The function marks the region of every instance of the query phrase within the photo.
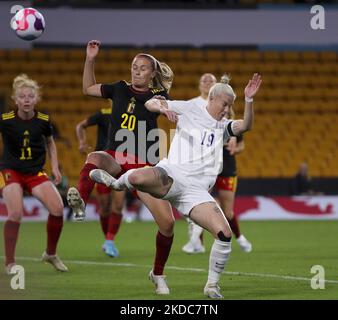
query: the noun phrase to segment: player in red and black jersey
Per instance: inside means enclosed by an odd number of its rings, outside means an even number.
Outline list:
[[[252,244],[241,234],[237,218],[234,214],[234,206],[235,194],[237,186],[237,172],[235,155],[238,154],[244,150],[244,146],[243,136],[238,137],[231,137],[223,149],[223,168],[216,181],[214,190],[217,192],[218,201],[226,217],[239,245],[243,251],[248,252],[252,251]],[[201,227],[189,220],[189,241],[183,246],[182,250],[187,253],[192,254],[205,252],[205,249],[202,243],[203,237],[203,230]],[[213,74],[207,73],[201,76],[199,88],[201,93],[199,97],[193,99],[197,105],[206,103],[210,88],[217,82],[216,78]],[[234,118],[234,112],[231,107],[229,114],[224,115],[228,118]],[[226,74],[224,77],[229,80]]]
[[[42,202],[49,212],[47,224],[47,247],[42,257],[43,261],[51,263],[58,271],[67,271],[67,268],[56,254],[56,249],[63,225],[63,205],[61,197],[54,185],[48,178],[43,169],[46,157],[46,148],[50,158],[55,185],[61,182],[56,148],[53,138],[51,124],[48,115],[35,111],[35,106],[39,99],[39,86],[35,81],[22,74],[15,78],[13,84],[13,98],[17,107],[17,110],[2,114],[0,120],[0,129],[4,146],[2,158],[0,162],[0,183],[3,197],[8,213],[8,218],[4,225],[5,259],[6,272],[10,274],[12,268],[15,264],[15,251],[21,219],[23,215],[23,192],[27,191]]]
[[[89,177],[90,171],[98,168],[103,169],[116,177],[131,169],[138,168],[154,164],[159,160],[156,156],[158,151],[157,124],[156,120],[158,115],[147,110],[144,105],[146,101],[156,95],[168,98],[167,94],[171,85],[173,74],[168,66],[156,60],[153,56],[145,54],[139,54],[133,59],[131,67],[131,84],[121,81],[111,84],[97,84],[94,75],[94,62],[99,50],[100,41],[93,40],[88,43],[83,78],[83,91],[86,95],[111,99],[113,103],[111,118],[111,129],[109,135],[109,145],[107,150],[93,152],[89,154],[85,165],[80,174],[78,189],[70,188],[68,194],[69,204],[73,209],[75,218],[83,218],[86,203],[95,184]],[[159,227],[156,240],[156,255],[154,265],[152,281],[156,284],[156,294],[168,294],[169,290],[164,279],[163,272],[172,244],[173,238],[174,218],[170,204],[166,201],[160,200],[139,191],[138,196],[141,200],[151,211],[155,220]],[[163,110],[163,114],[173,121],[175,114],[167,110]]]
[[[105,239],[105,242],[102,248],[105,253],[110,256],[115,257],[118,255],[118,251],[115,245],[114,240],[119,228],[122,218],[122,210],[124,202],[125,192],[114,191],[102,184],[96,184],[96,194],[99,205],[100,222]],[[76,127],[76,131],[79,144],[79,151],[84,154],[87,154],[90,147],[87,145],[85,129],[91,126],[97,126],[97,138],[95,151],[101,151],[106,149],[107,145],[110,126],[110,117],[112,112],[112,108],[104,108],[80,122]]]

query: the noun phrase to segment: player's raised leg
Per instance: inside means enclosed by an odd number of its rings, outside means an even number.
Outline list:
[[[68,204],[73,210],[74,214],[74,218],[79,221],[83,220],[85,216],[85,206],[94,187],[95,183],[89,176],[89,172],[95,169],[101,168],[114,176],[118,174],[122,170],[121,166],[117,163],[113,157],[106,152],[101,151],[97,151],[89,154],[86,162],[80,173],[78,184],[78,188],[71,187],[68,191],[67,198]]]

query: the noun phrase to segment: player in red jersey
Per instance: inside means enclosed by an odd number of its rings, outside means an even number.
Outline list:
[[[243,138],[241,135],[238,137],[231,137],[224,147],[223,150],[223,167],[222,171],[217,178],[215,185],[215,190],[217,193],[217,199],[222,209],[225,214],[236,240],[240,247],[245,252],[251,252],[252,248],[252,244],[241,234],[237,218],[234,213],[234,206],[235,194],[237,186],[237,175],[235,155],[243,151],[245,146]],[[189,219],[189,241],[183,246],[182,250],[187,253],[192,254],[206,252],[202,242],[203,236],[203,229]],[[202,106],[207,104],[207,100],[210,88],[217,82],[216,78],[213,74],[208,73],[201,75],[199,87],[201,95],[191,100],[198,105]],[[234,119],[234,112],[232,106],[228,111],[226,115],[227,119]],[[225,76],[224,80],[229,81],[229,77]]]
[[[78,189],[70,188],[68,192],[68,201],[73,210],[75,219],[84,219],[85,205],[95,184],[89,177],[89,171],[99,168],[105,170],[115,177],[119,176],[130,169],[143,167],[147,165],[155,165],[158,161],[158,143],[159,139],[157,127],[157,120],[158,114],[150,112],[144,105],[146,101],[155,96],[162,96],[168,99],[168,92],[171,86],[173,75],[172,71],[167,65],[156,60],[153,56],[145,54],[139,54],[133,59],[131,67],[131,83],[120,81],[110,84],[97,84],[94,75],[94,62],[99,51],[100,41],[92,40],[87,45],[85,66],[83,76],[83,91],[85,95],[112,99],[113,107],[110,119],[109,142],[106,150],[93,152],[88,155],[86,163],[80,174]],[[173,240],[174,218],[170,204],[166,201],[156,199],[148,194],[141,192],[137,192],[138,196],[151,212],[159,228],[156,239],[156,253],[153,270],[154,275],[151,279],[155,284],[157,294],[170,294],[163,273],[164,267],[169,255]],[[175,114],[165,109],[162,113],[171,120],[175,120]]]
[[[102,247],[103,251],[109,256],[114,257],[118,257],[118,251],[114,242],[115,237],[119,229],[122,218],[122,211],[125,195],[125,191],[117,192],[101,184],[96,184],[96,195],[99,205],[100,222],[105,239],[105,242]],[[79,144],[79,151],[84,154],[87,154],[90,148],[87,144],[86,137],[86,128],[92,126],[97,126],[97,138],[95,151],[100,151],[105,150],[108,140],[110,121],[110,116],[112,112],[112,108],[104,108],[99,111],[91,115],[77,124],[76,131]]]
[[[19,231],[20,224],[23,214],[23,192],[27,191],[43,203],[49,212],[47,224],[47,247],[42,257],[43,261],[51,263],[59,271],[67,271],[67,268],[56,254],[56,249],[63,225],[63,203],[61,197],[56,188],[43,170],[46,157],[46,148],[50,159],[53,175],[55,179],[54,184],[61,183],[61,175],[59,170],[56,146],[53,139],[51,124],[48,115],[38,112],[35,107],[40,98],[40,90],[38,84],[23,74],[15,78],[13,84],[13,97],[17,110],[2,114],[0,120],[0,131],[2,135],[4,148],[0,164],[0,181],[3,197],[8,213],[8,218],[4,225],[5,263],[6,273],[10,274],[15,262],[15,252]]]

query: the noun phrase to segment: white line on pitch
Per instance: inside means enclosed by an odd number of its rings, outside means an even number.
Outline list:
[[[259,277],[268,278],[272,278],[288,280],[303,281],[311,281],[311,278],[302,277],[271,274],[260,273],[240,272],[224,271],[224,274],[230,275],[241,276]],[[73,260],[63,260],[64,262],[69,264],[88,265],[110,266],[117,267],[121,267],[144,268],[152,268],[148,265],[141,265],[130,263],[124,263],[102,262],[89,261]],[[191,268],[172,266],[166,266],[165,268],[167,269],[183,271],[200,272],[207,273],[206,269],[195,268]],[[17,257],[18,260],[35,261],[41,262],[41,258],[25,257]],[[326,283],[338,284],[338,280],[325,280]],[[1,256],[2,260],[5,257]]]

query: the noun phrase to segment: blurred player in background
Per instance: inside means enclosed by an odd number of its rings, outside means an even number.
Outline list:
[[[154,128],[157,132],[157,120],[158,114],[149,111],[144,105],[146,101],[157,95],[167,98],[172,83],[173,73],[167,65],[156,60],[153,56],[145,54],[137,54],[131,64],[131,84],[124,81],[119,81],[112,84],[97,84],[94,75],[94,67],[95,59],[99,51],[100,41],[93,40],[88,43],[83,78],[83,91],[85,95],[111,99],[114,105],[110,118],[109,140],[107,150],[93,152],[88,155],[86,163],[81,171],[78,185],[78,189],[70,188],[68,192],[68,203],[72,207],[75,219],[83,219],[85,214],[85,205],[96,183],[90,179],[89,172],[94,169],[100,168],[117,177],[130,169],[156,164],[152,161],[158,161],[158,157],[149,160],[148,156],[151,151],[158,155],[159,150],[158,139],[149,137],[149,133],[154,134]],[[173,241],[174,217],[169,202],[154,198],[147,193],[137,192],[138,196],[151,212],[159,228],[156,239],[156,254],[154,264],[154,275],[157,294],[170,294],[163,273],[165,264],[168,258]],[[167,110],[163,110],[163,114],[172,120],[172,113]],[[139,140],[139,135],[145,135],[144,139]]]
[[[0,128],[4,145],[2,158],[0,164],[0,179],[2,194],[8,213],[8,218],[4,225],[5,265],[6,272],[10,274],[12,268],[15,264],[15,250],[18,237],[20,224],[23,214],[23,192],[27,191],[40,201],[47,209],[49,213],[47,224],[47,246],[41,260],[52,264],[59,271],[67,271],[67,268],[56,254],[57,245],[63,226],[63,205],[61,197],[56,188],[43,170],[46,158],[46,148],[51,164],[52,173],[55,178],[54,183],[57,184],[61,182],[61,174],[59,169],[56,146],[52,134],[51,124],[48,115],[38,112],[35,107],[40,98],[40,89],[38,83],[22,74],[13,79],[13,99],[17,107],[15,111],[2,114],[0,120]]]
[[[119,253],[114,241],[116,235],[119,229],[122,219],[122,211],[125,193],[124,191],[119,192],[117,191],[112,192],[112,190],[101,184],[96,184],[96,194],[99,205],[100,224],[105,237],[105,241],[102,247],[102,249],[108,256],[117,257]],[[76,131],[79,144],[79,151],[83,154],[87,154],[90,148],[87,143],[85,131],[87,127],[93,126],[97,126],[97,137],[95,151],[101,151],[105,150],[108,143],[109,128],[110,122],[110,117],[112,112],[112,108],[104,108],[78,123],[76,127]]]
[[[208,279],[203,291],[207,297],[216,299],[223,298],[220,291],[219,280],[231,253],[231,229],[222,211],[208,191],[214,184],[222,164],[222,151],[224,143],[232,136],[238,136],[251,129],[253,124],[253,98],[259,89],[261,82],[261,77],[255,73],[245,89],[245,108],[243,120],[229,120],[225,116],[233,104],[236,96],[231,86],[223,79],[223,83],[217,83],[210,88],[207,105],[199,106],[192,101],[166,101],[154,98],[148,101],[145,105],[152,112],[163,112],[162,107],[179,115],[176,132],[171,144],[168,159],[164,158],[154,168],[144,168],[129,170],[117,180],[103,170],[96,169],[90,172],[91,178],[95,181],[111,187],[116,190],[134,189],[149,193],[155,197],[169,200],[176,209],[210,232],[215,239],[210,254]],[[149,277],[153,278],[152,270]]]
[[[234,213],[234,204],[237,182],[236,161],[234,156],[244,150],[244,143],[243,138],[241,135],[237,137],[231,137],[224,146],[223,151],[223,168],[216,181],[215,188],[218,194],[218,201],[230,225],[232,231],[235,236],[238,243],[243,251],[248,252],[252,251],[252,244],[241,234],[237,218]],[[188,243],[183,246],[182,250],[187,253],[192,254],[205,252],[205,248],[203,245],[203,229],[188,218],[188,227],[189,239]],[[216,78],[213,74],[207,73],[201,76],[199,86],[200,92],[200,96],[190,100],[201,107],[202,107],[208,104],[208,96],[210,88],[217,82]],[[232,105],[227,111],[225,117],[228,119],[234,119],[234,113]],[[228,81],[226,75],[223,81]]]

